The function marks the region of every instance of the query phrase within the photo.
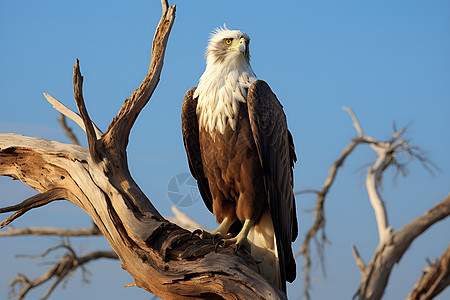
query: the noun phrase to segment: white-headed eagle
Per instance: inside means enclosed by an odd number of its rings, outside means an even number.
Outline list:
[[[292,251],[291,244],[296,238],[298,232],[295,202],[293,190],[293,165],[296,159],[292,136],[287,127],[286,117],[281,104],[266,82],[257,79],[250,65],[249,44],[250,38],[242,31],[219,28],[212,34],[206,51],[207,61],[206,69],[199,81],[198,87],[188,90],[183,100],[182,117],[182,134],[191,172],[197,181],[200,192],[207,207],[215,216],[220,226],[212,232],[196,231],[203,238],[213,238],[223,246],[235,244],[237,249],[242,246],[247,246],[258,263],[259,272],[281,290],[286,291],[286,281],[292,282],[296,275],[296,266]],[[236,236],[231,236],[236,224],[240,225]]]

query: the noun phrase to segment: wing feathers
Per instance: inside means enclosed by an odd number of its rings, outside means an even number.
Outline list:
[[[199,128],[196,110],[198,101],[197,98],[192,98],[196,89],[195,86],[187,91],[183,100],[182,112],[181,119],[183,140],[188,159],[190,171],[193,176],[197,181],[198,187],[203,200],[208,209],[212,212],[212,196],[209,187],[208,181],[204,173],[199,141]]]
[[[291,282],[295,279],[296,273],[295,261],[292,254],[291,243],[297,236],[298,229],[293,191],[293,165],[296,160],[295,150],[292,137],[287,128],[286,118],[282,106],[265,81],[257,80],[249,88],[247,100],[250,122],[260,161],[263,167],[266,190],[269,200],[269,205],[273,222],[280,262],[280,271],[283,283],[286,280]]]

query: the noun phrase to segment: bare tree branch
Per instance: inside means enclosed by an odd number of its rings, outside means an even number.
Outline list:
[[[68,197],[68,192],[64,189],[55,188],[47,191],[43,193],[38,194],[27,199],[22,202],[22,203],[4,208],[0,208],[0,213],[10,212],[15,211],[12,215],[0,223],[0,229],[11,223],[11,222],[24,214],[31,209],[39,207],[47,204],[56,200],[60,200],[64,199]]]
[[[130,131],[139,113],[148,102],[156,87],[160,79],[164,58],[165,50],[175,15],[175,6],[169,7],[167,0],[161,0],[163,11],[163,16],[159,23],[153,39],[152,48],[152,55],[149,69],[147,75],[141,84],[124,103],[117,116],[113,119],[106,132],[103,141],[113,148],[117,147],[116,150],[120,153],[124,154],[128,141]]]
[[[424,268],[422,275],[418,280],[411,291],[408,295],[405,300],[429,300],[434,298],[446,288],[450,285],[450,243],[439,260],[435,259],[433,263],[430,262],[428,267]]]
[[[390,274],[395,263],[399,262],[403,255],[415,239],[427,229],[434,224],[450,215],[450,194],[448,194],[445,200],[436,204],[433,208],[424,213],[422,216],[415,219],[397,231],[391,234],[384,242],[379,244],[369,264],[366,266],[365,271],[362,275],[362,280],[358,291],[355,297],[360,300],[373,299],[381,299],[388,281]]]
[[[75,100],[86,130],[86,134],[88,142],[89,147],[90,157],[96,162],[100,161],[101,159],[99,151],[97,149],[97,139],[96,134],[87,110],[84,100],[82,91],[83,81],[83,77],[81,74],[79,65],[79,61],[77,58],[76,61],[73,72],[73,80],[74,96]]]
[[[53,108],[60,112],[62,114],[70,119],[80,126],[81,129],[86,132],[86,127],[85,129],[84,123],[80,115],[67,107],[59,101],[52,96],[46,93],[43,93],[47,101],[51,104],[52,104]],[[97,140],[98,139],[102,137],[103,133],[95,124],[96,123],[92,123],[93,126],[96,133]]]
[[[63,130],[66,135],[74,145],[80,145],[78,140],[77,138],[70,127],[69,128],[66,122],[66,117],[61,113],[58,119],[58,121]]]
[[[389,226],[387,214],[380,192],[380,188],[384,171],[391,165],[404,172],[406,168],[406,163],[402,163],[397,159],[397,155],[402,152],[408,153],[411,160],[416,157],[427,169],[438,168],[426,157],[425,152],[416,146],[410,145],[407,140],[400,139],[405,132],[407,127],[397,131],[394,124],[394,132],[392,138],[387,141],[379,141],[369,136],[365,135],[359,122],[356,116],[350,108],[344,107],[343,109],[348,112],[352,120],[358,136],[348,144],[339,157],[330,167],[328,175],[320,191],[308,190],[296,192],[297,195],[305,193],[315,193],[317,194],[313,224],[307,233],[301,247],[300,251],[296,253],[296,257],[302,255],[305,260],[305,265],[304,270],[305,276],[304,293],[306,298],[309,299],[311,258],[309,249],[311,240],[317,240],[316,244],[322,266],[324,246],[327,240],[325,233],[325,225],[324,202],[330,188],[335,180],[338,169],[343,166],[345,160],[359,144],[369,144],[373,150],[377,153],[377,158],[373,164],[367,169],[366,185],[370,200],[375,213],[378,229],[380,243],[377,249],[381,249],[385,245],[389,244],[392,240],[392,228]],[[352,250],[357,265],[363,277],[363,282],[366,282],[372,275],[367,275],[373,264],[366,265],[353,244]],[[361,295],[367,291],[362,282],[360,289],[357,294]],[[320,240],[315,239],[319,231],[323,232]],[[380,297],[382,294],[385,286],[376,286],[381,292]],[[390,271],[389,267],[386,272],[388,278]],[[369,299],[380,299],[378,298],[366,298]]]
[[[42,285],[54,279],[54,281],[41,299],[47,299],[53,290],[65,279],[71,276],[78,268],[82,268],[83,276],[87,282],[86,269],[84,269],[84,265],[89,262],[102,258],[114,259],[118,259],[117,254],[113,251],[94,251],[81,256],[77,256],[69,244],[63,244],[50,248],[40,255],[26,256],[22,255],[22,257],[40,258],[44,257],[52,251],[63,248],[67,250],[66,254],[60,258],[59,262],[55,264],[41,276],[34,279],[30,279],[20,273],[10,284],[11,290],[10,297],[18,297],[19,300],[24,298],[28,292],[32,289]],[[20,288],[16,292],[16,287]]]
[[[384,243],[392,230],[392,228],[388,226],[388,219],[384,203],[379,192],[379,188],[378,186],[383,172],[391,162],[393,152],[389,144],[384,144],[378,143],[377,145],[371,144],[372,149],[378,154],[377,158],[373,165],[368,169],[366,179],[366,186],[370,201],[374,211],[378,228],[379,237],[380,243]]]
[[[344,107],[343,109],[349,112],[351,117],[358,132],[358,138],[352,140],[344,149],[337,160],[331,165],[326,179],[320,191],[311,190],[301,191],[294,193],[297,195],[304,193],[316,193],[317,195],[314,213],[314,217],[313,222],[305,237],[300,250],[295,255],[295,257],[303,256],[305,260],[304,275],[304,294],[307,300],[311,299],[309,293],[310,287],[310,277],[311,259],[310,248],[311,240],[315,238],[318,232],[322,232],[321,238],[318,242],[318,251],[322,253],[324,252],[324,247],[327,240],[325,232],[325,218],[324,205],[326,197],[330,189],[336,178],[339,168],[343,166],[345,160],[359,144],[369,142],[363,138],[362,131],[356,117],[349,108]],[[321,264],[323,265],[323,260],[321,260]]]
[[[74,236],[78,237],[83,236],[98,236],[102,235],[98,228],[95,225],[90,228],[84,228],[70,229],[62,228],[40,227],[33,227],[17,229],[11,227],[7,227],[8,231],[0,231],[0,237],[5,236],[11,236],[30,235],[45,236],[49,235],[62,236]]]
[[[361,274],[364,274],[366,270],[366,265],[362,259],[358,251],[357,250],[355,245],[352,245],[352,250],[355,261],[359,270]]]
[[[358,137],[363,137],[364,135],[362,129],[356,116],[353,111],[349,108],[344,106],[342,109],[347,112],[350,116],[353,122],[353,124],[358,134]]]

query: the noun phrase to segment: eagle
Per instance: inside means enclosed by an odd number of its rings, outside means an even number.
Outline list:
[[[209,232],[202,230],[193,231],[202,238],[211,238],[221,246],[236,245],[235,251],[243,247],[249,250],[258,263],[258,272],[280,289],[286,292],[286,281],[292,282],[296,276],[296,267],[291,246],[298,233],[295,200],[293,190],[293,165],[297,161],[292,135],[288,129],[283,107],[267,83],[257,78],[250,65],[249,36],[242,31],[225,28],[217,28],[211,35],[206,52],[206,68],[198,83],[198,87],[189,89],[184,96],[181,116],[183,140],[191,173],[196,180],[205,205],[215,216],[219,226],[216,230]]]

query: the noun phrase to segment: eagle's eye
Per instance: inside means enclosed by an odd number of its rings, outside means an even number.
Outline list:
[[[232,43],[232,39],[226,39],[224,40],[226,45],[230,45]]]

